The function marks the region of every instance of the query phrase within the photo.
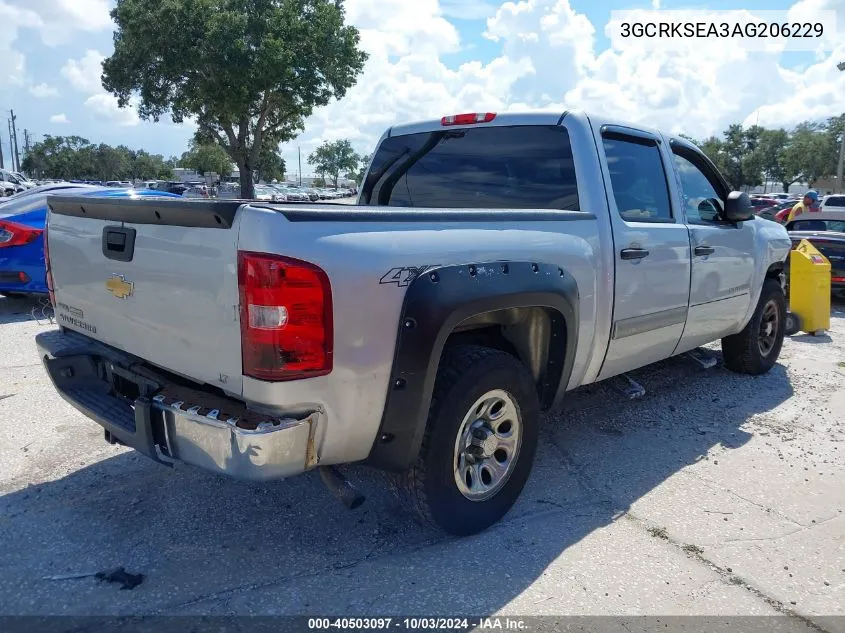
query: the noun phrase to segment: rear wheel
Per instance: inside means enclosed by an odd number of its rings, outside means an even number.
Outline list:
[[[521,362],[506,352],[475,346],[461,346],[446,351],[438,373],[425,436],[417,462],[405,473],[396,478],[399,492],[425,521],[452,534],[467,535],[482,531],[502,518],[516,501],[530,473],[537,442],[539,419],[539,402],[533,377]]]
[[[726,367],[735,372],[757,375],[765,373],[770,370],[777,360],[781,349],[786,329],[786,300],[779,282],[773,279],[766,279],[763,286],[757,308],[746,327],[739,333],[722,339],[723,360]]]

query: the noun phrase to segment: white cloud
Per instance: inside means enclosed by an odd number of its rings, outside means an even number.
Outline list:
[[[102,64],[105,58],[99,51],[95,50],[89,49],[80,60],[68,59],[60,71],[63,77],[77,90],[90,94],[102,91],[101,77],[102,71]]]
[[[291,172],[296,171],[296,145],[301,145],[304,171],[309,174],[306,157],[321,141],[349,137],[359,152],[369,153],[384,130],[394,124],[462,112],[576,109],[699,137],[717,134],[735,122],[751,123],[759,110],[760,124],[790,126],[805,119],[821,119],[840,113],[845,102],[845,73],[836,70],[836,63],[845,59],[845,45],[808,63],[801,72],[788,70],[778,42],[766,51],[752,51],[737,41],[723,40],[713,45],[692,45],[686,50],[653,50],[641,41],[631,41],[618,48],[597,49],[596,30],[601,29],[608,35],[607,24],[592,23],[585,14],[573,8],[572,0],[499,0],[487,20],[484,36],[498,48],[491,61],[470,61],[457,66],[445,62],[452,53],[470,50],[448,18],[461,17],[461,11],[483,13],[485,0],[464,3],[459,0],[347,0],[347,18],[361,30],[363,46],[371,55],[356,85],[341,100],[315,112],[306,122],[306,133],[283,150]],[[801,0],[792,6],[792,15],[805,15],[842,6],[843,0]],[[664,10],[660,0],[632,4]],[[838,13],[839,33],[845,33],[845,10]]]
[[[45,83],[29,86],[29,93],[36,98],[47,98],[60,96],[58,89]]]
[[[134,107],[120,108],[116,97],[103,92],[103,93],[94,94],[85,101],[85,106],[99,119],[105,122],[112,123],[121,126],[133,126],[138,124],[140,120]]]
[[[25,0],[27,7],[38,15],[40,23],[38,27],[41,35],[42,42],[48,46],[55,46],[72,42],[76,39],[76,32],[96,32],[112,28],[113,24],[109,15],[109,0]]]
[[[19,28],[38,28],[41,24],[40,16],[28,9],[8,4],[2,0],[0,0],[0,58],[3,62],[0,72],[0,87],[6,84],[18,86],[24,85],[26,81],[25,62],[25,56],[14,48]]]
[[[51,123],[60,124],[65,124],[70,122],[67,117],[64,113],[60,113],[51,116],[49,120]]]

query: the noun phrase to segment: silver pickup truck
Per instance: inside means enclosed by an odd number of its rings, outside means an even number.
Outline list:
[[[724,366],[741,373],[762,374],[775,364],[784,337],[785,304],[781,276],[791,242],[783,226],[753,218],[746,194],[734,192],[698,148],[679,137],[578,112],[519,114],[470,114],[393,127],[380,139],[355,206],[192,200],[51,197],[47,234],[48,281],[59,329],[38,335],[37,342],[47,371],[62,397],[105,429],[106,440],[130,446],[162,464],[181,462],[240,478],[266,481],[319,468],[324,480],[353,507],[360,501],[333,465],[360,462],[393,472],[398,489],[423,518],[456,535],[478,532],[500,519],[515,502],[531,470],[542,412],[558,409],[568,391],[721,340]]]

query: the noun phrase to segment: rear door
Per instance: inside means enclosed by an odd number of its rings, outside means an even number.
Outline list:
[[[667,166],[668,155],[660,138],[650,133],[625,127],[603,126],[596,131],[611,215],[615,255],[615,295],[611,339],[599,379],[603,379],[671,356],[681,337],[687,316],[690,274],[690,245],[687,229],[672,208]]]
[[[686,351],[736,332],[741,326],[750,305],[754,272],[755,234],[751,222],[732,223],[719,219],[729,192],[724,182],[703,155],[691,147],[672,142],[672,155],[684,214],[692,245],[692,262],[689,317],[678,352]]]
[[[163,198],[136,200],[84,197],[51,199],[47,239],[56,300],[56,320],[60,326],[79,332],[186,377],[238,395],[241,391],[242,371],[237,268],[238,204]]]

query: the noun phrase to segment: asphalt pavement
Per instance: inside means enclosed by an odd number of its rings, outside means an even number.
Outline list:
[[[500,524],[475,537],[455,538],[420,526],[389,492],[381,474],[355,465],[344,470],[368,497],[362,508],[349,512],[331,496],[314,473],[269,484],[240,483],[187,468],[166,469],[127,449],[104,443],[102,429],[78,413],[54,392],[38,360],[33,335],[54,327],[42,303],[0,297],[0,614],[322,614],[703,615],[778,615],[801,630],[845,631],[845,608],[845,305],[835,306],[829,336],[798,335],[786,341],[780,363],[765,377],[736,376],[718,365],[708,371],[683,356],[633,373],[648,392],[641,401],[626,401],[609,381],[572,392],[562,413],[544,421],[534,472],[519,502]],[[142,583],[130,591],[92,577],[64,578],[117,567],[145,575]]]

